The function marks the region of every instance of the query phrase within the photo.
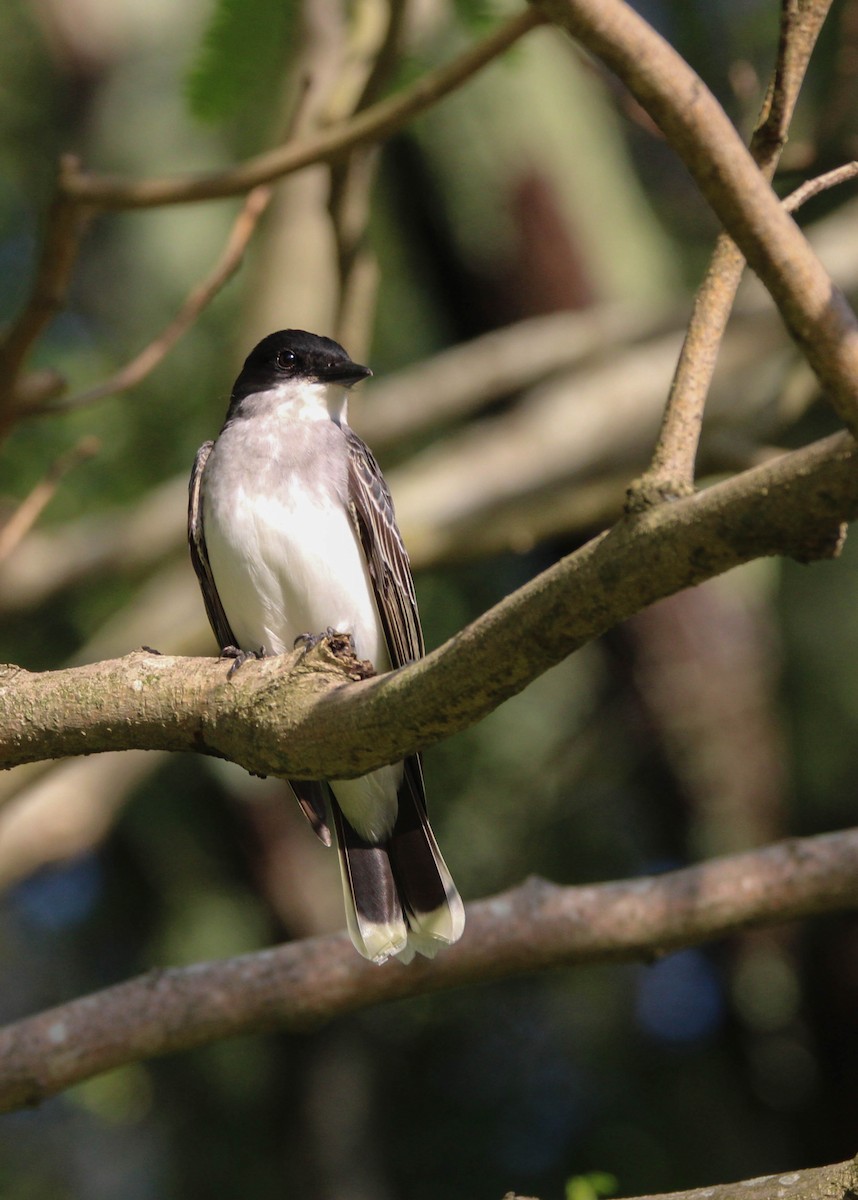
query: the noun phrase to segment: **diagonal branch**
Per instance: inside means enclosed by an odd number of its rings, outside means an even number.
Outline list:
[[[557,966],[643,960],[753,926],[776,924],[800,917],[858,907],[858,829],[810,838],[796,839],[657,876],[582,887],[560,887],[535,878],[504,894],[468,906],[468,922],[463,940],[435,960],[376,967],[356,957],[345,935],[311,939],[240,957],[153,972],[7,1026],[0,1031],[0,1112],[34,1104],[84,1079],[128,1062],[173,1053],[233,1035],[283,1029],[301,1031],[341,1015],[386,1001]]]
[[[796,211],[810,200],[825,191],[851,181],[858,177],[858,161],[851,161],[808,180],[793,191],[784,201],[784,207],[791,213]]]
[[[48,415],[80,408],[101,399],[135,388],[156,368],[195,322],[203,310],[239,269],[249,242],[270,201],[272,190],[268,185],[260,185],[249,193],[229,233],[225,247],[211,271],[188,294],[178,312],[164,329],[129,362],[103,382],[80,393],[51,403],[35,404],[20,410],[20,415]]]
[[[692,493],[694,486],[695,467],[704,410],[720,348],[745,265],[745,259],[731,237],[724,232],[718,237],[709,267],[695,297],[689,325],[673,377],[651,466],[632,486],[629,494],[632,507],[640,507],[667,497]],[[780,34],[776,65],[766,95],[761,116],[751,140],[750,153],[767,181],[774,177],[810,57],[832,0],[782,0]]]
[[[508,21],[450,63],[425,74],[411,86],[306,139],[296,139],[227,170],[188,177],[131,181],[84,172],[73,155],[61,159],[57,195],[48,214],[47,228],[33,290],[23,309],[0,342],[0,440],[24,409],[41,410],[62,388],[61,382],[44,378],[31,399],[19,393],[19,382],[31,348],[65,300],[85,228],[94,214],[103,209],[131,209],[228,197],[245,193],[315,163],[338,161],[356,147],[378,143],[463,84],[532,29],[544,23],[545,18],[534,10],[526,10]],[[161,337],[113,379],[83,397],[84,401],[133,386],[172,346],[184,330],[183,318],[194,319],[197,296],[191,295],[183,312]]]
[[[365,679],[362,664],[337,657],[327,645],[307,655],[286,655],[248,664],[230,680],[218,660],[135,655],[62,671],[32,674],[15,667],[0,669],[0,767],[75,754],[130,748],[198,751],[228,758],[255,773],[291,778],[338,778],[359,775],[469,727],[577,648],[657,600],[763,555],[785,553],[806,560],[838,554],[842,538],[841,522],[858,517],[858,446],[842,433],[776,459],[687,499],[628,518],[536,577],[423,660],[378,678]]]
[[[545,13],[614,71],[667,136],[721,222],[771,294],[786,325],[816,375],[832,406],[850,430],[858,433],[858,323],[845,297],[835,286],[812,249],[765,180],[732,123],[703,82],[677,52],[623,0],[532,0]]]
[[[131,181],[79,171],[65,181],[64,193],[71,201],[105,209],[130,209],[200,201],[239,195],[262,183],[268,183],[315,163],[335,161],[356,147],[380,142],[470,79],[532,29],[546,20],[537,10],[527,10],[512,17],[475,46],[469,48],[452,62],[425,74],[410,87],[307,139],[291,142],[226,170],[196,176]]]
[[[4,561],[29,532],[55,494],[65,474],[100,451],[100,441],[95,437],[85,436],[72,448],[60,456],[52,463],[43,477],[19,505],[7,520],[0,525],[0,564]]]

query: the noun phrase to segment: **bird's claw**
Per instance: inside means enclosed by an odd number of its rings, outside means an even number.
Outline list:
[[[309,632],[300,634],[294,639],[293,647],[296,648],[300,645],[304,648],[305,653],[316,647],[323,639],[345,638],[353,649],[354,644],[352,634],[348,632],[342,633],[336,630],[332,626],[328,626],[324,632],[318,633],[311,633]]]
[[[220,657],[223,659],[230,659],[234,660],[228,673],[227,678],[231,678],[240,667],[249,660],[260,660],[266,656],[265,648],[261,646],[258,650],[247,650],[241,649],[233,645],[230,645],[222,648]]]

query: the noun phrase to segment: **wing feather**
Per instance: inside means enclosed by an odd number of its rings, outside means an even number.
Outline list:
[[[196,455],[189,483],[188,538],[191,560],[199,582],[208,618],[220,648],[237,645],[223,607],[215,583],[207,553],[203,523],[201,488],[203,471],[214,445],[214,441],[207,441],[200,448]]]
[[[374,456],[362,440],[348,426],[342,425],[349,453],[348,479],[350,512],[365,555],[392,666],[396,669],[423,656],[424,646],[410,564],[396,521],[392,499]]]

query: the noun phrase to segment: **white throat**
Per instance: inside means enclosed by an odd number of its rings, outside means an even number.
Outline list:
[[[288,380],[262,393],[255,394],[260,405],[288,420],[333,420],[337,425],[347,420],[347,391],[342,385],[304,380]]]

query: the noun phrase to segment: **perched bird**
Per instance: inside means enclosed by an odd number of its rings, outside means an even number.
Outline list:
[[[347,424],[347,390],[372,372],[352,361],[338,342],[300,330],[286,330],[270,334],[253,349],[234,385],[224,424],[216,441],[205,443],[197,453],[189,487],[189,546],[209,619],[222,650],[242,662],[248,655],[288,653],[300,639],[329,630],[352,634],[356,653],[381,672],[406,664],[423,655],[423,640],[408,559],[396,522],[390,494],[371,451]],[[291,786],[320,839],[330,846],[332,830],[339,855],[349,934],[359,953],[378,964],[395,955],[408,962],[416,951],[427,956],[462,936],[464,909],[428,822],[420,756],[414,755],[357,779],[322,782],[293,781]]]

